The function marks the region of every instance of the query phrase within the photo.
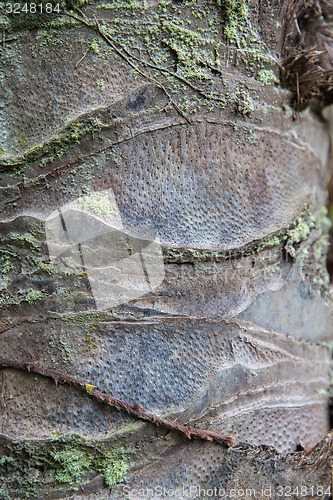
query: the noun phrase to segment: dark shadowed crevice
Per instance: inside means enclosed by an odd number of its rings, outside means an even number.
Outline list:
[[[283,22],[281,45],[282,68],[280,76],[281,84],[292,92],[291,104],[294,109],[299,111],[303,110],[310,105],[316,109],[320,109],[324,106],[333,102],[333,66],[332,62],[333,52],[333,34],[332,30],[333,14],[333,3],[326,0],[285,0],[282,16]]]

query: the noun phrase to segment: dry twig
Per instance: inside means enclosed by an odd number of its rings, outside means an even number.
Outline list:
[[[168,91],[162,83],[156,79],[148,75],[141,70],[120,50],[117,47],[110,37],[103,32],[98,21],[96,17],[94,17],[95,25],[91,24],[91,23],[72,14],[66,12],[64,15],[71,17],[82,23],[88,27],[98,32],[104,40],[108,43],[119,56],[123,59],[135,70],[142,76],[146,79],[157,85],[165,93],[169,100],[172,105],[176,110],[187,122],[191,124],[191,121],[175,102]]]
[[[282,13],[283,24],[281,45],[282,60],[281,84],[293,92],[292,106],[297,110],[305,109],[313,99],[324,106],[333,102],[333,34],[332,30],[333,24],[333,7],[332,2],[325,0],[284,0],[284,5]]]

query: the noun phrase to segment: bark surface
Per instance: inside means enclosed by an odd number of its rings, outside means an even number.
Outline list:
[[[320,49],[331,50],[329,2],[285,3],[278,1],[113,1],[62,0],[59,14],[0,13],[3,32],[0,65],[4,112],[0,115],[0,348],[1,352],[0,393],[0,498],[158,499],[160,489],[181,488],[180,498],[204,499],[214,489],[213,498],[330,498],[332,442],[328,405],[331,370],[332,308],[326,262],[329,226],[326,185],[330,174],[330,113],[322,107],[330,103],[331,67]],[[236,443],[202,440],[201,428],[211,436],[232,436]],[[119,273],[126,277],[127,291],[115,286]],[[141,255],[142,276],[135,275],[135,255]],[[43,375],[65,382],[71,379],[73,387],[54,383]],[[308,24],[309,14],[315,12],[317,25]],[[144,414],[152,416],[149,423],[137,419]],[[174,428],[153,424],[173,421]],[[312,84],[320,72],[320,86]],[[279,76],[289,90],[279,87]],[[129,249],[125,264],[122,250]]]

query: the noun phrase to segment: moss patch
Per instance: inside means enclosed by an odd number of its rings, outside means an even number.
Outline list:
[[[59,317],[63,322],[80,327],[84,331],[90,334],[100,325],[100,321],[108,317],[107,313],[92,311],[90,312],[85,312],[73,314],[67,314]]]
[[[0,162],[0,171],[6,171],[16,175],[21,174],[30,168],[31,164],[37,161],[40,167],[44,167],[49,163],[61,158],[76,144],[80,143],[83,137],[100,131],[101,124],[98,119],[91,118],[88,116],[80,120],[74,120],[64,128],[60,134],[48,141],[30,149],[20,156],[13,158],[3,158]]]
[[[35,304],[43,298],[43,297],[42,293],[38,290],[29,289],[24,295],[22,300],[23,300],[29,303],[30,304]]]
[[[265,85],[269,85],[278,84],[279,82],[279,80],[273,71],[274,70],[267,70],[263,69],[258,71],[257,78],[259,81]]]
[[[247,90],[238,88],[234,96],[234,102],[236,111],[240,114],[244,116],[247,116],[251,114],[255,109],[255,103],[253,99]]]
[[[245,0],[216,0],[212,2],[194,2],[190,0],[179,2],[161,1],[156,5],[135,1],[99,1],[92,8],[89,2],[81,8],[87,17],[80,18],[80,12],[71,11],[78,19],[66,15],[67,11],[86,2],[77,0],[69,1],[61,0],[63,15],[55,18],[49,16],[47,24],[39,25],[31,51],[39,61],[42,53],[46,60],[53,56],[52,48],[61,43],[64,55],[68,47],[64,47],[64,34],[69,32],[59,28],[55,22],[63,23],[62,28],[74,24],[78,42],[83,45],[82,65],[101,65],[110,63],[110,56],[123,66],[128,67],[128,77],[141,83],[147,74],[147,83],[154,81],[163,85],[172,101],[164,109],[168,111],[177,109],[186,114],[194,113],[205,107],[210,113],[235,102],[235,84],[223,75],[225,66],[241,63],[246,66],[248,75],[255,76],[264,83],[276,83],[271,67],[275,64],[270,55],[270,51],[260,36],[257,21],[248,8]],[[59,160],[75,146],[90,135],[98,132],[107,124],[102,124],[92,115],[68,123],[57,136],[25,151],[19,156],[0,156],[0,171],[7,172],[14,176],[20,175],[32,167],[43,167],[52,162]],[[246,115],[252,112],[257,93],[244,91],[246,95],[238,95],[236,111]],[[96,81],[96,92],[109,92],[108,81],[98,77]],[[93,10],[98,18],[101,32],[97,33]],[[18,48],[15,55],[14,68],[22,50]],[[3,24],[5,30],[12,30],[9,25]],[[109,37],[110,45],[106,41],[104,36]],[[9,43],[5,50],[12,49]],[[19,146],[22,152],[23,143]]]
[[[222,11],[226,19],[224,33],[227,39],[231,40],[235,39],[240,26],[242,25],[247,18],[247,6],[245,0],[217,0],[217,4],[222,8]]]
[[[16,495],[21,498],[46,498],[48,494],[62,491],[67,492],[75,491],[89,483],[92,478],[100,473],[104,476],[105,484],[109,486],[124,481],[128,466],[127,460],[135,452],[131,449],[123,446],[106,444],[99,447],[98,443],[94,445],[76,436],[61,436],[50,440],[42,441],[31,441],[11,444],[9,453],[4,453],[8,446],[0,445],[0,477],[4,486],[2,493],[9,493],[11,498]]]

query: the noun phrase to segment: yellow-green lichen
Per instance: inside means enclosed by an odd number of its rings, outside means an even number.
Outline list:
[[[106,87],[105,81],[102,79],[96,81],[96,84],[101,91],[105,91]]]
[[[317,213],[312,212],[309,207],[306,207],[304,211],[293,220],[288,226],[277,233],[269,237],[262,240],[256,247],[257,252],[261,251],[266,248],[273,247],[281,244],[286,252],[293,258],[295,258],[300,244],[308,239],[312,230],[316,228],[323,230],[326,234],[331,223],[327,217],[327,211],[326,207],[321,207]],[[304,259],[308,256],[309,250],[301,248],[300,250],[301,258]]]
[[[77,202],[80,207],[85,210],[92,214],[97,216],[107,221],[111,219],[115,213],[116,208],[112,206],[108,193],[104,192],[95,192],[79,198]]]
[[[105,319],[108,317],[107,313],[92,311],[87,311],[89,312],[84,312],[69,314],[59,316],[59,319],[64,322],[80,327],[84,331],[88,333],[92,333],[95,329],[99,327],[101,320]]]
[[[322,296],[326,302],[331,302],[331,299],[329,289],[330,278],[326,267],[327,253],[329,245],[329,230],[331,226],[331,222],[328,216],[328,212],[326,207],[321,207],[317,214],[311,219],[311,230],[315,229],[314,235],[309,245],[301,250],[300,257],[301,255],[302,271],[304,279],[308,286],[309,290]],[[304,237],[308,232],[305,227],[305,231],[302,222],[300,234]],[[313,224],[313,218],[315,218],[314,225]]]
[[[279,80],[273,71],[274,70],[261,69],[263,70],[259,70],[257,76],[258,80],[265,85],[269,85],[278,84],[279,82]]]
[[[315,228],[318,223],[319,214],[317,215],[314,214],[307,208],[301,215],[297,217],[293,223],[289,226],[283,238],[285,242],[285,246],[284,247],[291,257],[296,257],[296,250],[295,246],[308,238],[312,229]]]
[[[98,40],[93,40],[90,45],[90,48],[93,53],[97,55],[100,54],[101,46],[101,42]]]
[[[78,343],[74,341],[72,333],[67,330],[52,325],[49,329],[49,346],[54,349],[48,350],[52,361],[55,362],[55,359],[52,351],[55,349],[59,352],[60,351],[63,361],[67,363],[72,360],[77,356],[78,348]]]

